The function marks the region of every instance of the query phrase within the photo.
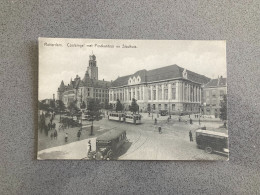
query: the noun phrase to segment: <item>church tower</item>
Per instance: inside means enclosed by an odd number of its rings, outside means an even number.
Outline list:
[[[91,79],[98,80],[98,68],[96,64],[96,56],[93,54],[89,56],[89,65],[87,69],[88,72]]]

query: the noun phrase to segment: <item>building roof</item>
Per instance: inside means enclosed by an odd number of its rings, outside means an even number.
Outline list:
[[[216,79],[212,79],[206,84],[205,84],[204,88],[220,87],[226,87],[227,85],[227,79],[222,77],[222,76]]]
[[[104,141],[109,141],[114,139],[118,137],[125,132],[124,130],[114,129],[111,130],[97,137],[97,141],[101,140]]]
[[[140,76],[141,78],[141,83],[154,82],[163,80],[167,80],[181,78],[185,79],[183,75],[184,68],[180,67],[177,65],[172,65],[164,67],[150,70],[148,70],[148,71],[144,69],[136,72],[134,74],[121,77],[119,77],[114,81],[113,81],[111,86],[114,87],[123,86],[128,84],[128,79],[134,76]],[[187,79],[197,83],[204,84],[210,81],[211,80],[207,77],[188,70],[186,70],[187,74]]]
[[[219,136],[224,137],[228,137],[228,134],[214,131],[204,130],[196,130],[197,133],[211,135]]]
[[[78,88],[82,87],[86,87],[103,88],[109,88],[111,86],[111,82],[106,81],[102,80],[96,80],[88,78],[83,77],[85,78],[83,80],[79,79],[75,80],[76,81],[71,81],[69,85],[65,86],[63,86],[63,90],[61,90],[61,86],[59,89],[58,87],[58,91],[64,92]]]

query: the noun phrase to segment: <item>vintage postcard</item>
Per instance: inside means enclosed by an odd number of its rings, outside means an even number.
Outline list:
[[[38,103],[38,152],[37,156],[38,160],[55,159],[88,160],[228,160],[229,151],[228,146],[227,99],[226,41],[166,40],[124,40],[90,39],[39,38],[39,80]]]

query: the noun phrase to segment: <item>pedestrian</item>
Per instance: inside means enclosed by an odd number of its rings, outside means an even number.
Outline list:
[[[154,124],[157,125],[157,119],[155,117]]]
[[[150,112],[148,112],[149,116],[150,118]]]
[[[80,129],[77,133],[77,137],[79,141],[80,139],[81,133]]]
[[[55,128],[54,133],[54,139],[57,139],[58,133],[57,135],[57,130]]]
[[[192,124],[192,119],[190,117],[190,124]]]
[[[167,119],[167,122],[169,122],[170,118],[169,116]]]
[[[181,116],[179,116],[179,122],[181,122]]]
[[[51,130],[51,125],[52,124],[48,123],[48,130]]]
[[[191,129],[189,132],[190,142],[193,142],[193,139]]]
[[[91,144],[91,140],[89,140],[88,143],[88,152],[91,152],[92,150]]]
[[[53,133],[53,131],[50,136],[51,138],[52,140],[54,135]]]
[[[158,127],[159,134],[163,133],[162,132],[161,126]]]
[[[68,133],[65,133],[65,142],[69,141],[68,140]]]

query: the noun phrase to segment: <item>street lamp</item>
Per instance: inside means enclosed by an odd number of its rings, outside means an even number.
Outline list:
[[[168,113],[170,117],[170,98],[168,104],[168,108],[169,112],[168,110],[169,113]]]

